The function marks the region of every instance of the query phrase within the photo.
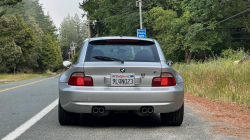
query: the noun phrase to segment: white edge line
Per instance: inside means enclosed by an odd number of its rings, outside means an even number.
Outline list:
[[[34,116],[23,124],[21,125],[13,131],[7,135],[3,138],[1,139],[4,140],[13,140],[20,136],[22,134],[37,122],[47,114],[55,107],[56,107],[57,104],[58,106],[58,98],[49,105]]]

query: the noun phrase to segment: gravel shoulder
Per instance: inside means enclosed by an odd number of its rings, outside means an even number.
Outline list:
[[[213,127],[214,131],[213,132],[214,134],[221,133],[246,139],[250,139],[250,109],[246,108],[245,109],[242,105],[238,105],[234,103],[224,103],[217,101],[212,101],[209,99],[203,98],[189,93],[185,93],[185,105],[192,107],[196,112],[195,114],[201,116],[207,120],[205,121],[214,122]]]

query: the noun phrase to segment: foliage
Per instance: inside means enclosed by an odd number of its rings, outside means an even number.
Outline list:
[[[247,54],[243,51],[235,51],[226,58],[216,57],[209,60],[205,62],[197,62],[193,61],[189,64],[176,64],[172,67],[177,71],[183,76],[185,84],[185,90],[190,93],[198,95],[202,97],[209,98],[215,101],[218,100],[224,102],[234,102],[238,104],[242,104],[246,106],[250,106],[250,93],[249,95],[250,90],[248,86],[250,83],[250,79],[249,77],[250,73],[249,68],[250,70],[250,61],[239,64],[232,63]]]
[[[7,6],[8,7],[14,5],[18,4],[16,3],[23,1],[21,0],[0,0],[0,17],[4,15],[6,12],[6,10],[1,10],[2,5],[3,6]]]
[[[231,16],[241,12],[249,7],[250,3],[248,0],[239,0],[235,1],[223,0],[176,0],[172,1],[152,0],[143,0],[142,8],[143,26],[147,31],[147,36],[158,40],[167,58],[172,60],[189,62],[192,58],[205,60],[206,57],[214,53],[219,55],[223,50],[230,48],[237,50],[241,48],[250,49],[250,41],[249,37],[250,29],[249,25],[250,23],[250,14],[247,12],[237,17],[220,24],[213,25]],[[113,0],[87,0],[80,3],[80,8],[84,10],[89,14],[86,15],[91,21],[91,37],[100,36],[116,36],[120,35],[127,36],[136,36],[136,29],[139,29],[139,13],[134,1],[121,0],[117,1]]]
[[[2,16],[0,19],[0,29],[1,35],[0,58],[1,63],[0,68],[0,72],[5,71],[12,68],[12,69],[14,68],[16,63],[18,63],[20,58],[22,54],[21,47],[16,44],[14,38],[10,38],[6,36],[14,35],[12,31],[12,29],[15,27],[11,25],[13,20],[16,19],[13,15],[12,19],[14,19],[11,21],[9,21],[6,17]]]
[[[77,61],[78,57],[80,53],[80,51],[78,51],[74,56],[72,60],[72,62],[74,65]]]
[[[86,26],[77,14],[73,17],[72,17],[69,15],[63,20],[59,29],[59,34],[60,44],[59,44],[63,53],[63,58],[64,60],[68,59],[68,54],[70,47],[70,45],[72,42],[77,43],[76,53],[82,46],[83,42],[87,35],[87,28]]]
[[[91,26],[91,35],[92,37],[97,36],[116,36],[120,35],[127,36],[134,36],[136,35],[136,31],[139,27],[139,14],[138,9],[135,5],[135,1],[119,0],[120,1],[110,0],[90,0],[86,1],[83,1],[79,7],[88,12],[88,18],[93,21],[90,23],[94,25]],[[143,27],[147,27],[148,32],[147,32],[149,37],[152,36],[150,31],[151,27],[146,25],[151,21],[148,15],[147,11],[153,8],[154,7],[162,5],[169,5],[170,2],[155,0],[144,0],[143,3],[143,22],[145,26]]]
[[[0,44],[1,42],[0,51],[0,72],[12,72],[15,66],[18,71],[22,71],[25,69],[29,69],[36,72],[44,72],[48,69],[52,71],[59,69],[61,67],[62,61],[61,53],[57,38],[56,29],[52,21],[49,16],[44,14],[41,4],[39,4],[39,0],[24,0],[11,8],[3,6],[3,10],[6,10],[6,14],[0,18]]]
[[[0,68],[0,72],[4,72],[10,70],[8,69],[13,69],[19,61],[20,57],[22,53],[21,49],[20,47],[16,45],[14,41],[7,43],[3,46],[5,47],[1,49],[0,54],[1,58],[0,58],[2,62],[1,63]]]
[[[0,0],[0,6],[10,5],[8,6],[12,5],[16,5],[17,3],[23,1],[21,0]]]
[[[11,8],[5,7],[2,8],[7,11],[5,16],[9,17],[14,14],[17,13],[19,13],[23,18],[26,23],[28,23],[30,17],[34,18],[35,21],[39,28],[46,34],[50,34],[53,38],[54,41],[57,41],[57,37],[58,37],[56,33],[57,30],[56,27],[50,17],[49,12],[46,16],[44,13],[42,5],[39,2],[39,0],[23,0],[21,1],[23,2],[19,3]]]

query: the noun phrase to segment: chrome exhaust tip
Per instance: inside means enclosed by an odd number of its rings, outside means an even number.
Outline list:
[[[145,107],[144,106],[141,110],[142,113],[147,113],[148,111],[149,110]]]
[[[153,107],[148,107],[148,113],[153,113],[154,111]]]
[[[93,113],[98,113],[99,111],[98,107],[94,107],[92,110]]]
[[[102,107],[99,108],[99,113],[104,113],[105,111],[106,110]]]

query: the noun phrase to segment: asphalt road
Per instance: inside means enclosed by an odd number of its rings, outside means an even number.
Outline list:
[[[85,140],[94,139],[112,139],[116,140],[129,139],[188,139],[239,139],[239,138],[223,135],[224,134],[213,133],[212,123],[204,121],[204,119],[196,115],[195,114],[191,107],[185,106],[185,115],[183,124],[179,127],[164,127],[160,125],[160,118],[158,113],[150,117],[140,117],[132,113],[124,114],[114,114],[101,118],[92,117],[87,118],[89,125],[82,125],[62,126],[58,123],[57,106],[56,106],[38,121],[34,123],[31,127],[26,130],[22,129],[24,123],[33,118],[38,113],[49,105],[58,98],[58,76],[47,77],[39,78],[7,84],[0,85],[0,139],[3,139],[17,128],[21,128],[20,136],[15,139],[20,140],[25,140],[29,139],[44,140],[51,139],[55,140],[70,139],[81,139]]]

